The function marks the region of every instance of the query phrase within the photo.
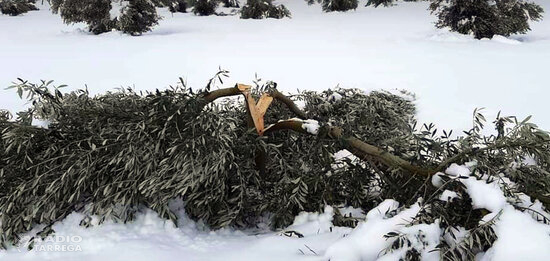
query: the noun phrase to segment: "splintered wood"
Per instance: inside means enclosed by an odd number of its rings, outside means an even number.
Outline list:
[[[265,128],[264,123],[264,117],[266,112],[273,100],[273,97],[266,93],[262,94],[262,95],[257,103],[256,102],[250,91],[251,86],[242,84],[238,84],[237,87],[243,94],[245,96],[247,107],[255,127],[259,135],[262,136],[264,132]]]

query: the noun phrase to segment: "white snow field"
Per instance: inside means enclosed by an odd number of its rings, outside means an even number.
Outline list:
[[[94,94],[120,87],[132,86],[140,90],[152,90],[176,83],[181,75],[193,87],[203,87],[219,66],[231,71],[231,79],[224,84],[252,83],[256,73],[263,79],[277,81],[281,90],[293,92],[299,89],[322,90],[337,86],[367,90],[388,89],[403,89],[416,93],[420,122],[433,122],[446,129],[461,130],[470,129],[472,111],[477,107],[485,107],[489,121],[501,109],[504,115],[533,116],[532,121],[550,131],[550,118],[547,113],[550,90],[550,18],[532,25],[532,31],[525,35],[477,41],[471,37],[435,29],[426,4],[401,2],[390,8],[359,7],[356,11],[344,13],[322,13],[319,5],[308,7],[304,0],[279,0],[292,11],[292,19],[242,20],[237,17],[200,17],[189,14],[171,14],[161,9],[164,18],[154,30],[137,38],[113,32],[97,36],[88,34],[84,25],[64,25],[59,16],[50,13],[47,5],[20,17],[0,16],[0,108],[16,111],[25,107],[13,90],[3,90],[19,77],[36,82],[42,79],[68,85],[70,90],[87,87]],[[133,223],[123,224],[108,223],[88,229],[78,226],[83,214],[74,213],[54,226],[56,239],[37,243],[31,252],[24,247],[0,251],[0,260],[15,261],[31,260],[82,261],[140,260],[185,261],[221,260],[225,261],[288,260],[356,261],[398,260],[404,256],[402,250],[386,254],[385,249],[392,243],[382,236],[393,231],[405,234],[415,246],[423,246],[422,260],[439,260],[439,253],[433,250],[439,243],[441,231],[437,223],[405,226],[420,210],[420,205],[402,206],[389,198],[373,210],[344,209],[355,217],[365,217],[356,229],[333,227],[332,220],[333,209],[327,206],[324,213],[301,213],[287,230],[302,233],[304,238],[288,237],[280,231],[270,231],[261,223],[257,229],[243,230],[226,229],[214,231],[187,218],[183,210],[179,211],[179,226],[161,219],[152,211],[144,210]],[[512,207],[497,183],[488,184],[471,177],[467,166],[452,165],[445,173],[451,177],[467,176],[462,180],[475,206],[493,211],[483,219],[488,221],[500,213],[495,222],[498,239],[492,248],[478,255],[477,260],[525,260],[550,261],[550,226],[535,221],[533,216]],[[533,202],[525,195],[522,204],[550,218],[550,214],[544,211],[540,202]],[[468,233],[459,230],[457,240],[448,239],[450,245],[458,244]],[[550,13],[550,0],[535,0],[540,4]],[[384,216],[388,209],[398,211],[394,217]],[[455,192],[446,190],[442,197],[455,197]],[[182,202],[175,202],[175,207],[181,207]],[[435,177],[432,184],[439,185]]]

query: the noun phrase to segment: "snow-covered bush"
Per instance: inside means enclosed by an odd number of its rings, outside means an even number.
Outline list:
[[[357,8],[358,4],[358,0],[308,0],[308,4],[312,4],[315,2],[321,3],[323,11],[327,12],[338,11],[343,11],[354,10]]]
[[[174,13],[177,12],[183,13],[187,12],[187,2],[184,0],[177,0],[173,2],[169,7],[170,12]]]
[[[115,26],[115,22],[110,18],[111,0],[51,0],[51,8],[53,13],[59,13],[64,22],[68,24],[78,23],[82,22],[87,24],[89,31],[95,34],[99,34],[111,31]]]
[[[368,1],[366,5],[368,6],[373,5],[371,6],[377,7],[381,5],[382,5],[386,7],[391,6],[393,4],[394,0],[368,0]]]
[[[239,1],[237,0],[222,0],[222,2],[224,6],[224,7],[231,8],[239,8],[240,6]]]
[[[396,0],[368,0],[366,6],[371,6],[378,7],[381,5],[385,7],[388,7],[393,5],[395,1]],[[406,2],[413,2],[426,1],[428,0],[403,0]]]
[[[455,31],[464,34],[472,34],[476,39],[491,38],[495,35],[499,35],[508,36],[514,34],[523,34],[530,30],[529,20],[536,21],[542,19],[543,8],[536,4],[520,0],[433,0],[430,6],[431,11],[436,14],[439,19],[435,27],[442,28],[449,27],[451,31]]]
[[[193,6],[193,13],[197,15],[203,16],[207,16],[215,14],[217,7],[219,3],[219,0],[196,0],[196,1]]]
[[[169,11],[173,13],[179,12],[181,13],[185,13],[187,9],[187,1],[185,0],[154,0],[153,3],[156,7],[168,7]]]
[[[32,229],[35,224],[45,224],[44,233],[51,232],[51,225],[74,211],[122,221],[131,221],[139,206],[151,208],[167,219],[177,219],[168,205],[171,199],[181,197],[186,203],[186,212],[193,218],[214,227],[233,225],[252,226],[268,215],[274,228],[289,225],[300,211],[319,211],[326,205],[348,205],[370,210],[389,197],[408,206],[417,202],[413,222],[435,223],[438,229],[466,228],[480,239],[471,241],[465,247],[484,249],[494,243],[491,228],[480,223],[485,214],[499,212],[495,205],[516,204],[518,208],[524,206],[498,198],[492,204],[484,204],[473,194],[478,185],[500,186],[508,198],[521,198],[524,193],[550,207],[550,136],[527,120],[517,121],[512,117],[498,117],[495,122],[498,135],[482,136],[485,118],[476,111],[472,129],[457,137],[448,132],[439,133],[431,123],[417,128],[414,120],[415,108],[412,96],[406,93],[370,92],[339,88],[322,92],[307,91],[292,96],[305,102],[303,109],[292,107],[292,102],[279,97],[271,104],[264,117],[265,123],[281,124],[281,119],[300,117],[302,124],[292,131],[266,129],[262,136],[250,128],[246,110],[238,99],[215,100],[213,93],[226,97],[238,87],[213,91],[215,83],[213,79],[204,89],[194,90],[183,85],[143,94],[128,89],[94,96],[83,90],[63,94],[46,81],[36,85],[23,81],[13,86],[21,96],[28,96],[34,106],[13,120],[4,112],[0,118],[0,238],[3,245],[17,241],[17,235]],[[252,98],[266,92],[276,97],[276,84],[269,82],[251,89]],[[406,238],[399,234],[387,234],[396,242],[389,251],[405,248]],[[38,128],[31,125],[33,117],[51,122],[47,128]],[[358,148],[354,157],[336,157],[343,149]],[[447,252],[469,257],[474,252],[454,251],[452,247]],[[344,217],[337,217],[339,224],[357,224]],[[393,216],[395,210],[377,215]],[[469,163],[466,169],[453,163]],[[341,126],[340,134],[333,132],[335,126]],[[416,255],[412,246],[410,255]]]
[[[241,19],[258,19],[271,18],[280,19],[286,17],[290,17],[291,15],[290,11],[283,5],[275,5],[272,0],[247,0],[246,4],[242,7],[241,12]]]
[[[151,27],[156,24],[160,18],[157,14],[157,12],[153,2],[149,0],[133,0],[123,1],[101,0],[51,0],[51,8],[54,13],[59,13],[65,23],[69,24],[83,22],[88,25],[88,30],[96,35],[114,30],[119,30],[132,35],[139,35],[144,32],[151,30]],[[112,10],[114,5],[121,8],[121,10]],[[114,17],[111,15],[119,15]]]
[[[157,14],[156,9],[152,2],[148,0],[131,0],[127,6],[123,7],[121,16],[118,17],[117,22],[117,29],[125,33],[132,35],[140,35],[145,32],[150,31],[152,27],[158,23],[159,17]]]
[[[29,12],[29,11],[38,10],[38,9],[35,5],[36,0],[0,0],[0,12],[7,15],[14,16]]]

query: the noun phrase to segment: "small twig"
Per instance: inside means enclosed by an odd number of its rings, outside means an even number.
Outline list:
[[[305,247],[315,255],[319,255],[317,253],[308,246],[305,244],[304,245]]]

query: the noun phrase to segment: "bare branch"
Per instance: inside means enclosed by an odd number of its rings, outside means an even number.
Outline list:
[[[365,157],[369,157],[391,168],[400,168],[414,175],[429,176],[437,173],[433,170],[416,166],[405,160],[382,149],[362,141],[354,137],[345,137],[341,128],[337,127],[328,126],[328,131],[324,132],[320,130],[320,133],[327,133],[326,136],[331,139],[344,141],[346,148],[353,154],[359,158],[364,159]],[[264,133],[266,134],[284,130],[290,130],[304,134],[308,134],[312,135],[312,133],[307,132],[305,128],[303,127],[304,121],[290,119],[292,120],[281,121],[267,128]]]
[[[307,119],[307,117],[306,113],[299,109],[295,103],[288,97],[280,92],[276,89],[273,88],[270,92],[269,94],[275,99],[285,104],[289,109],[291,111],[299,118],[302,119]]]
[[[237,84],[233,87],[229,88],[225,88],[212,91],[205,94],[203,98],[208,103],[212,102],[219,98],[233,96],[239,95],[243,94],[243,88],[241,84]]]
[[[301,120],[294,120],[290,119],[292,120],[279,121],[278,123],[271,125],[267,128],[264,130],[264,134],[269,134],[277,131],[286,130],[290,130],[301,133],[306,134],[310,134],[302,127],[303,123]]]

